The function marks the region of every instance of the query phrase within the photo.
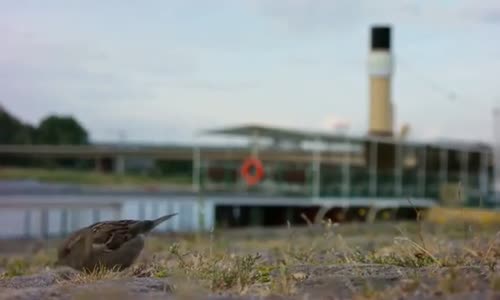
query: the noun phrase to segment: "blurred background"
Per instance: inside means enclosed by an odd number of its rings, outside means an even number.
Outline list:
[[[500,42],[494,38],[500,28],[500,4],[496,1],[368,1],[253,0],[235,1],[43,1],[0,2],[0,238],[59,237],[96,221],[117,218],[151,218],[177,211],[180,216],[160,226],[157,231],[191,232],[231,227],[300,225],[329,219],[338,222],[415,219],[418,210],[427,211],[437,207],[479,208],[492,213],[500,208],[498,174],[500,163],[500,88],[498,81]]]

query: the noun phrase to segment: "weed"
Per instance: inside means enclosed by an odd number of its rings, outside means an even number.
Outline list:
[[[0,275],[4,278],[8,278],[16,276],[24,275],[28,274],[29,271],[31,267],[28,260],[20,258],[15,258],[8,261],[7,262],[5,267],[5,271]]]
[[[495,291],[500,291],[500,275],[492,275],[490,279],[490,288]]]
[[[277,274],[271,281],[270,288],[271,293],[281,295],[290,295],[294,294],[296,290],[295,283],[293,276],[286,261],[281,259],[276,266]]]
[[[91,283],[97,281],[105,279],[116,279],[125,277],[126,272],[118,272],[113,268],[110,269],[102,266],[98,266],[91,270],[87,270],[84,272],[79,272],[69,280],[73,283],[80,284]]]

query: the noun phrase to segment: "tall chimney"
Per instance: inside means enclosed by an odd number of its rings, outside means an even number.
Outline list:
[[[393,136],[393,107],[391,97],[391,81],[393,69],[393,60],[391,48],[391,28],[388,26],[374,26],[371,28],[370,49],[368,57],[368,70],[370,78],[370,104],[369,127],[369,134],[379,136]]]

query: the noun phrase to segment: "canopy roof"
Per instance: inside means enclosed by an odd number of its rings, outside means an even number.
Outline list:
[[[295,142],[316,141],[320,141],[330,143],[363,143],[369,141],[384,143],[394,143],[401,142],[396,138],[392,137],[360,136],[351,136],[321,131],[311,131],[300,129],[285,128],[273,126],[254,124],[243,125],[211,129],[203,131],[204,134],[213,134],[234,136],[252,138],[252,137],[269,138],[280,140],[286,140]],[[465,142],[457,141],[438,141],[431,143],[404,140],[402,143],[406,145],[417,146],[424,146],[463,150],[467,149],[472,150],[490,150],[490,146],[484,143]]]

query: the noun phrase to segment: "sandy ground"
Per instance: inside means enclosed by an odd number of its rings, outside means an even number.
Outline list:
[[[235,255],[257,252],[261,254],[262,265],[271,266],[268,282],[251,282],[243,291],[234,288],[211,290],[195,284],[178,274],[174,274],[160,278],[147,272],[135,272],[132,276],[83,281],[74,280],[81,275],[68,268],[53,269],[49,264],[30,274],[14,276],[4,276],[0,281],[0,299],[222,299],[500,299],[500,241],[497,227],[484,232],[477,230],[462,234],[459,229],[442,234],[432,233],[436,238],[432,245],[427,245],[431,262],[421,257],[421,252],[406,254],[402,248],[394,248],[394,237],[398,235],[386,225],[379,228],[367,225],[359,225],[339,229],[345,242],[351,244],[349,253],[332,238],[327,237],[324,233],[312,233],[306,230],[296,230],[290,237],[290,230],[285,229],[255,232],[249,231],[238,231],[222,234],[224,242],[218,247]],[[166,250],[153,244],[145,253],[150,261],[141,263],[149,266],[161,258],[151,258],[152,253],[159,253]],[[296,247],[287,257],[277,255],[276,248]],[[169,242],[189,240],[193,238],[157,238]],[[364,259],[368,253],[383,253],[375,259]],[[397,254],[397,260],[386,258],[384,251]],[[164,263],[164,267],[179,268],[176,264]],[[313,247],[314,241],[321,241],[321,246]],[[430,234],[437,229],[426,229],[426,235]],[[413,258],[402,262],[398,259],[406,259],[408,254]],[[421,266],[415,266],[412,262],[423,262]],[[427,244],[433,241],[429,236]],[[23,249],[30,249],[23,243]],[[303,253],[299,249],[309,249]],[[221,272],[230,272],[228,268]],[[207,244],[205,239],[202,244]]]

